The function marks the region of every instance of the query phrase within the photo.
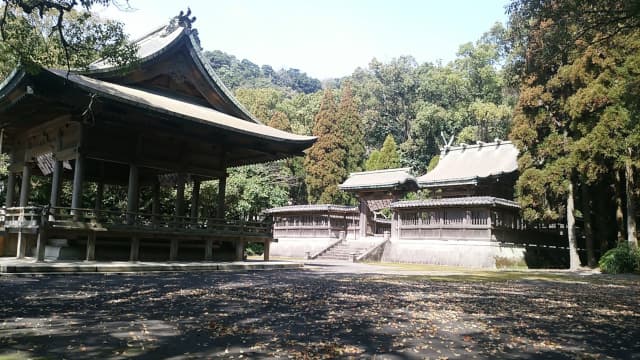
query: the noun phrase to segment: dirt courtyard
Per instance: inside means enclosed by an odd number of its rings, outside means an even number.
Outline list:
[[[473,274],[428,274],[379,270],[380,267],[362,265],[357,272],[347,266],[320,264],[299,270],[281,270],[234,272],[5,276],[0,277],[0,359],[45,358],[96,359],[281,358],[286,359],[347,358],[406,359],[491,359],[496,358],[547,359],[640,359],[640,283],[637,277],[616,278],[599,275],[579,277],[571,274],[503,273]]]

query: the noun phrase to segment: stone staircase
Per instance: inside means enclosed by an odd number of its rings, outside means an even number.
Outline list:
[[[315,260],[335,260],[352,261],[352,254],[355,253],[357,257],[365,253],[372,245],[365,243],[358,243],[347,241],[342,241],[320,255]]]

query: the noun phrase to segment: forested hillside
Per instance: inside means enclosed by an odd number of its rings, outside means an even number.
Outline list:
[[[248,171],[259,171],[271,179],[263,184],[272,192],[274,183],[288,196],[272,197],[274,206],[286,201],[293,203],[319,202],[354,203],[353,198],[336,188],[351,172],[395,166],[410,166],[416,174],[423,174],[444,144],[443,135],[448,141],[461,142],[491,141],[495,138],[506,139],[510,130],[513,107],[516,101],[516,91],[503,68],[507,60],[506,28],[497,23],[475,42],[460,45],[456,59],[449,63],[419,63],[409,55],[382,62],[374,58],[366,68],[355,69],[352,75],[337,79],[324,79],[324,89],[320,89],[321,82],[296,69],[281,69],[276,71],[269,65],[259,66],[246,59],[240,60],[219,50],[205,52],[213,68],[237,97],[254,115],[267,124],[281,129],[319,137],[318,143],[308,153],[307,160],[293,159],[285,162],[235,170],[244,181],[260,182],[265,177],[253,178],[246,176]],[[386,139],[394,144],[392,153],[379,151]],[[248,203],[260,203],[247,199]],[[258,208],[249,211],[257,212]]]

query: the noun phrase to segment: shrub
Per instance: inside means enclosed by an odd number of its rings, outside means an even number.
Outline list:
[[[617,274],[620,273],[628,273],[640,270],[640,251],[632,249],[626,244],[620,244],[615,248],[608,251],[600,258],[599,263],[600,268],[603,273]]]
[[[246,248],[246,252],[248,256],[262,255],[264,250],[264,245],[261,243],[249,243]]]

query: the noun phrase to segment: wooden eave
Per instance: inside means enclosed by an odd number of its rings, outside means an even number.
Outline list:
[[[210,109],[203,109],[193,104],[180,104],[180,108],[190,109],[194,114],[176,112],[154,106],[153,101],[176,103],[176,99],[168,99],[159,95],[135,90],[133,94],[142,94],[140,98],[129,98],[127,94],[108,91],[119,86],[92,79],[90,83],[79,82],[77,76],[71,73],[67,79],[65,72],[45,70],[36,75],[21,77],[19,81],[0,89],[0,124],[12,134],[20,133],[65,114],[77,121],[87,123],[89,140],[94,146],[84,146],[82,151],[90,158],[128,164],[136,152],[133,139],[137,136],[153,140],[144,142],[156,148],[156,153],[165,153],[155,158],[168,160],[141,161],[140,166],[156,169],[160,174],[181,170],[208,178],[215,178],[224,174],[224,168],[278,160],[300,154],[316,140],[312,137],[300,136],[279,131],[260,124],[250,123]],[[172,157],[179,149],[171,141],[191,144],[183,152],[192,154],[185,159]],[[117,148],[110,148],[108,144],[97,149],[100,137],[117,140]],[[221,123],[195,116],[202,113],[222,118]],[[32,93],[19,97],[26,84],[31,85]],[[190,165],[189,159],[200,157],[198,164]],[[95,82],[102,84],[105,88],[88,86]],[[19,102],[8,100],[20,97]],[[175,164],[182,164],[182,169]]]

